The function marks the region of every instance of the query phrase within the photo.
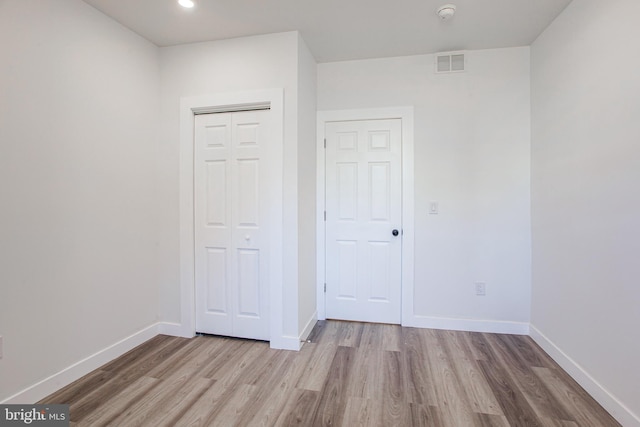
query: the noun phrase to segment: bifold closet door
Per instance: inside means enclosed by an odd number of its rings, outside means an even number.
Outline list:
[[[250,111],[244,112],[207,114],[195,116],[194,166],[195,238],[196,332],[265,340],[269,340],[268,301],[268,230],[264,229],[267,223],[268,191],[264,174],[266,170],[265,153],[268,138],[267,111]]]

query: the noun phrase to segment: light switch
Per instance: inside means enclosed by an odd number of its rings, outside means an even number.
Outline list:
[[[436,201],[430,201],[429,204],[429,214],[434,215],[438,214],[438,202]]]

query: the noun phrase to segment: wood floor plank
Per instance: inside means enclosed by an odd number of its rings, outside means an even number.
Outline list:
[[[378,326],[383,330],[381,331],[382,337],[382,349],[388,351],[401,351],[402,347],[402,340],[403,336],[402,331],[403,328],[399,325],[382,324]]]
[[[482,333],[462,332],[462,335],[466,341],[475,359],[478,360],[490,361],[494,359],[494,357]]]
[[[221,381],[215,381],[215,383],[204,392],[196,402],[184,411],[179,418],[174,419],[176,425],[196,427],[197,426],[207,426],[211,424],[220,411],[228,404],[232,397],[235,390],[233,386],[225,387]]]
[[[383,425],[381,417],[382,406],[373,400],[360,397],[349,397],[346,404],[345,413],[342,424],[345,427],[375,427]]]
[[[139,360],[159,351],[162,348],[168,345],[176,346],[178,343],[175,338],[165,335],[158,335],[133,349],[116,359],[108,363],[101,367],[101,370],[106,371],[118,371],[124,368],[128,368]]]
[[[272,376],[273,372],[272,370],[281,360],[282,351],[271,351],[263,345],[258,346],[240,347],[237,351],[235,357],[228,361],[224,368],[217,372],[216,376],[221,385],[226,388],[232,387],[236,384],[248,384],[256,386],[262,384]]]
[[[452,363],[453,368],[459,381],[463,383],[468,402],[474,412],[502,416],[503,412],[489,384],[484,380],[484,376],[471,350],[468,346],[463,334],[451,331],[446,331],[441,334],[442,347],[445,349],[447,357]]]
[[[533,370],[524,372],[513,370],[511,375],[517,379],[518,386],[540,419],[551,419],[569,421],[574,421],[572,415],[561,405],[556,404],[554,396],[546,385],[534,374]]]
[[[512,340],[512,336],[491,334],[486,337],[497,361],[505,368],[533,409],[539,419],[552,419],[573,421],[573,417],[560,405],[555,405],[553,395],[545,385],[535,374],[532,368],[536,366],[545,365],[538,355],[532,351],[530,347],[526,348],[524,341]]]
[[[548,387],[553,394],[556,400],[573,415],[576,423],[581,426],[590,427],[617,427],[621,425],[605,411],[576,383],[563,380],[562,375],[559,375],[555,369],[533,367],[535,373]]]
[[[176,425],[205,426],[215,424],[227,418],[229,411],[224,409],[231,405],[237,413],[236,402],[243,399],[245,394],[237,394],[239,388],[248,393],[257,390],[257,386],[250,384],[250,380],[255,378],[257,372],[274,357],[255,359],[255,353],[252,361],[244,353],[244,358],[238,357],[234,365],[229,365],[230,369],[205,391],[196,402],[192,405],[175,421]]]
[[[354,351],[354,362],[346,386],[346,394],[349,396],[370,399],[381,399],[383,394],[383,372],[381,368],[383,361],[383,351],[378,349],[356,348]]]
[[[435,384],[437,401],[437,405],[442,411],[444,425],[453,427],[462,426],[469,426],[473,425],[473,411],[467,399],[465,391],[463,386],[460,382],[455,373],[452,363],[448,358],[446,350],[443,348],[441,338],[442,331],[424,330],[420,334],[423,339],[429,356],[427,360],[429,364],[435,380]]]
[[[327,343],[319,344],[312,344],[316,350],[312,356],[310,361],[297,383],[296,387],[307,390],[317,391],[321,391],[323,387],[334,359],[338,346],[334,340],[330,339]]]
[[[290,396],[298,391],[295,386],[299,378],[305,370],[309,363],[314,350],[313,346],[305,346],[296,354],[288,351],[281,367],[279,368],[282,373],[278,375],[272,372],[273,377],[280,378],[277,384],[268,384],[263,386],[263,388],[273,391],[265,397],[265,402],[261,408],[256,410],[256,414],[247,425],[260,425],[258,426],[276,425],[281,414],[294,408],[287,409],[287,405],[291,404]],[[311,395],[303,395],[307,400],[303,400],[299,403],[310,403],[309,396],[313,396],[317,397],[319,393],[315,392]],[[286,421],[293,422],[293,419]],[[260,397],[256,397],[257,402]]]
[[[347,393],[347,386],[352,369],[356,351],[354,347],[339,346],[337,350],[323,388],[320,394],[320,400],[314,414],[312,426],[337,426],[342,424],[348,398]]]
[[[80,421],[103,404],[106,396],[113,396],[123,391],[130,385],[141,378],[147,373],[166,359],[186,342],[183,338],[170,337],[163,340],[161,345],[154,346],[154,350],[148,353],[141,353],[135,349],[123,356],[125,359],[130,360],[128,364],[120,363],[118,359],[107,365],[115,375],[92,390],[88,394],[81,396],[76,400],[70,401],[71,413],[70,418],[74,421]],[[131,359],[130,354],[136,354],[135,358]]]
[[[385,399],[381,401],[354,397],[348,399],[342,426],[347,427],[353,426],[374,427],[401,426],[412,426],[421,425],[413,421],[414,414],[417,420],[434,420],[434,416],[427,409],[421,413],[417,408],[413,410],[410,404],[404,401],[396,400],[389,400]]]
[[[538,367],[555,368],[553,364],[549,363],[550,359],[547,355],[542,353],[535,342],[529,337],[525,336],[507,335],[503,335],[503,337],[526,363],[531,367]]]
[[[363,332],[367,324],[356,322],[340,322],[338,329],[338,345],[346,347],[359,347],[361,342]]]
[[[295,426],[308,426],[312,425],[314,413],[320,399],[319,392],[315,391],[298,389],[294,388],[291,392],[284,408],[275,423],[276,426],[290,427]]]
[[[485,426],[618,427],[618,423],[538,346],[529,337],[409,328],[392,325],[366,324],[328,320],[319,323],[300,352],[269,349],[268,343],[222,337],[202,336],[193,339],[159,336],[53,394],[40,402],[70,404],[71,426],[209,426],[214,425],[235,426],[408,426],[463,427]]]
[[[546,418],[542,420],[545,426],[552,427],[580,427],[576,422],[572,421],[559,420]]]
[[[230,366],[238,363],[237,359],[239,355],[243,354],[248,349],[256,346],[251,346],[250,342],[243,340],[229,340],[229,344],[223,347],[222,349],[203,370],[202,375],[205,377],[218,380],[225,376],[229,370]],[[262,349],[262,346],[257,346],[261,349]]]
[[[333,320],[319,320],[314,327],[308,338],[307,342],[317,343],[321,342],[326,344],[333,343],[338,344],[338,338],[339,330],[342,326],[342,322]]]
[[[46,398],[46,403],[51,404],[62,404],[73,401],[76,401],[83,397],[87,394],[99,387],[107,381],[113,378],[115,374],[112,372],[99,369],[89,373],[85,376],[51,395]],[[39,403],[45,403],[42,399]]]
[[[505,416],[494,415],[488,414],[479,413],[474,415],[474,427],[510,427],[510,424]]]
[[[333,320],[325,320],[325,326],[321,333],[321,337],[322,343],[327,344],[333,343],[337,346],[339,343],[341,330],[344,325],[344,322],[337,321]]]
[[[214,423],[226,406],[231,404],[232,400],[242,397],[235,394],[236,389],[243,385],[251,385],[254,390],[258,388],[255,384],[265,372],[270,372],[268,366],[272,365],[280,352],[274,351],[270,352],[267,345],[262,342],[253,342],[245,340],[237,340],[239,345],[231,346],[232,352],[220,352],[210,365],[205,367],[202,374],[205,378],[216,376],[217,380],[175,423],[182,425],[200,425],[204,426]]]
[[[77,425],[83,427],[102,426],[109,425],[116,418],[126,410],[129,406],[133,405],[146,395],[151,389],[158,386],[161,381],[155,378],[147,377],[142,377],[133,383],[121,392],[110,398],[106,398],[104,402],[94,411],[77,423]],[[70,411],[72,418],[76,415],[75,408],[71,405]]]
[[[412,415],[410,403],[400,399],[383,399],[382,401],[381,422],[382,420],[381,426],[408,426],[412,425],[411,417]]]
[[[202,368],[197,363],[202,360],[208,360],[211,356],[208,350],[202,347],[208,343],[213,341],[207,340],[202,337],[196,337],[189,341],[181,348],[170,356],[162,363],[149,371],[146,375],[155,378],[164,379],[172,375],[180,375],[185,372],[193,372],[197,369]]]
[[[213,361],[217,359],[224,349],[230,347],[229,344],[230,339],[226,338],[222,339],[212,339],[209,337],[197,337],[196,340],[200,340],[203,344],[195,351],[186,358],[182,359],[173,369],[159,375],[159,378],[166,379],[172,376],[187,374],[190,372],[197,372],[200,376],[207,377],[201,374],[204,372],[211,372]],[[150,375],[155,374],[152,371]]]
[[[441,412],[438,407],[413,403],[409,403],[411,426],[422,427],[441,427],[445,425],[442,420]]]
[[[542,426],[542,424],[529,404],[525,397],[505,369],[492,362],[478,361],[486,379],[494,392],[505,416],[511,425],[520,426]]]
[[[255,383],[256,389],[251,403],[252,411],[243,413],[242,417],[238,417],[238,425],[245,426],[268,426],[273,425],[279,416],[282,409],[286,404],[293,380],[289,377],[294,361],[298,355],[292,352],[284,351],[278,351],[280,357],[274,358],[275,363],[268,366],[269,374],[265,379],[263,383]]]
[[[405,370],[403,366],[404,362],[399,351],[383,351],[382,356],[382,380],[383,400],[392,402],[395,401],[409,402],[407,389],[407,385],[405,382],[405,376],[401,373]]]
[[[407,390],[407,397],[410,403],[414,403],[433,407],[437,407],[438,401],[435,390],[435,380],[428,361],[428,351],[422,346],[422,342],[417,328],[402,328],[402,353],[404,361],[403,369],[403,373]]]
[[[494,360],[500,360],[505,363],[507,363],[510,368],[524,372],[530,368],[529,364],[515,351],[506,337],[501,334],[486,334],[485,337],[493,354],[495,355]]]
[[[320,341],[323,337],[327,329],[328,321],[324,320],[318,320],[316,324],[307,338],[307,343],[316,343]]]
[[[285,350],[273,350],[267,349],[263,357],[260,357],[260,362],[252,364],[252,368],[254,373],[246,378],[244,382],[261,387],[272,386],[274,385],[274,380],[273,378],[283,364],[287,364],[286,368],[290,370],[292,363],[292,355],[297,355],[297,353],[293,353]]]
[[[186,382],[185,385],[173,393],[152,411],[152,415],[144,418],[144,425],[159,427],[173,427],[177,425],[177,422],[187,410],[191,408],[216,380],[213,380],[205,378],[193,377],[190,381]]]
[[[195,401],[212,384],[212,380],[191,376],[184,376],[171,380],[166,380],[167,384],[160,387],[154,387],[148,391],[145,395],[134,404],[130,405],[111,422],[113,425],[141,426],[150,425],[158,426],[160,420],[168,418],[169,413],[173,406],[180,408],[180,404],[185,398],[190,397],[190,391],[196,394]],[[176,412],[185,412],[178,408]],[[177,413],[169,418],[177,417]],[[156,418],[160,414],[160,419]]]
[[[156,367],[171,357],[177,351],[190,341],[184,338],[170,337],[163,344],[145,354],[141,357],[137,357],[125,364],[117,363],[110,369],[117,374],[123,384],[128,384],[147,374]]]
[[[234,392],[225,405],[207,425],[212,426],[228,427],[231,426],[247,426],[239,420],[245,419],[242,416],[251,413],[252,402],[254,395],[258,392],[258,387],[246,384],[239,384],[234,390]]]
[[[136,380],[143,376],[147,376],[153,370],[170,360],[175,353],[183,349],[186,345],[190,344],[191,340],[177,337],[171,337],[165,343],[154,351],[150,351],[148,357],[142,357],[131,362],[113,369],[113,370],[120,378],[126,382]]]
[[[372,324],[363,324],[359,340],[356,346],[365,350],[384,350],[384,343],[383,339],[382,328],[387,325],[376,324]]]
[[[520,341],[518,345],[522,352],[530,352],[535,354],[535,358],[539,362],[535,364],[540,367],[544,367],[552,369],[562,368],[530,337],[528,336],[513,336],[513,339]]]

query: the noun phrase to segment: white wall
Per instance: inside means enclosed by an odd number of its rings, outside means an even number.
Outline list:
[[[299,307],[298,320],[299,334],[312,320],[317,319],[316,310],[316,224],[315,220],[316,208],[316,140],[317,68],[315,60],[303,39],[299,36],[298,51],[298,95],[299,99],[298,132],[298,232],[299,239],[298,276],[298,301]]]
[[[306,162],[307,152],[303,143],[299,148],[298,138],[306,135],[311,131],[303,125],[299,126],[299,115],[307,115],[308,104],[313,105],[313,94],[307,91],[308,82],[299,83],[299,53],[304,50],[298,45],[301,41],[297,32],[276,34],[161,48],[161,122],[160,153],[158,167],[159,173],[160,201],[162,208],[160,223],[160,313],[163,320],[177,323],[181,322],[179,271],[179,152],[179,106],[181,97],[276,88],[284,88],[284,218],[283,257],[285,261],[283,289],[282,335],[296,340],[300,332],[299,319],[299,270],[298,266],[299,252],[298,232],[299,187],[305,188],[305,181],[299,181],[298,161]],[[305,90],[304,94],[298,95],[299,87]],[[301,64],[306,64],[307,59],[300,59]]]
[[[399,106],[415,106],[415,278],[414,325],[454,328],[526,332],[530,306],[530,217],[529,191],[530,179],[529,156],[530,144],[529,48],[525,47],[467,52],[468,72],[456,74],[435,75],[433,55],[428,55],[320,64],[318,68],[318,110],[327,110]],[[474,285],[476,281],[487,282],[487,297],[476,297]],[[439,202],[439,215],[428,215],[428,205],[431,200]]]
[[[640,323],[640,262],[640,227],[638,222],[640,209],[640,78],[640,32],[637,21],[640,11],[640,2],[633,0],[614,0],[603,3],[597,0],[574,0],[532,46],[532,196],[533,268],[532,322],[537,340],[561,361],[565,367],[625,425],[640,425],[639,371],[640,345],[638,330]]]
[[[0,362],[0,401],[157,322],[156,231],[156,128],[159,99],[159,76],[157,48],[79,0],[5,0],[0,3],[0,208],[0,333],[4,338],[4,356]]]

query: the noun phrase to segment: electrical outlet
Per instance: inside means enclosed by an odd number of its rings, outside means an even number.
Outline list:
[[[0,359],[4,358],[3,357],[3,338],[4,337],[0,336]]]
[[[485,296],[486,294],[486,284],[483,282],[476,282],[475,285],[476,296]]]

